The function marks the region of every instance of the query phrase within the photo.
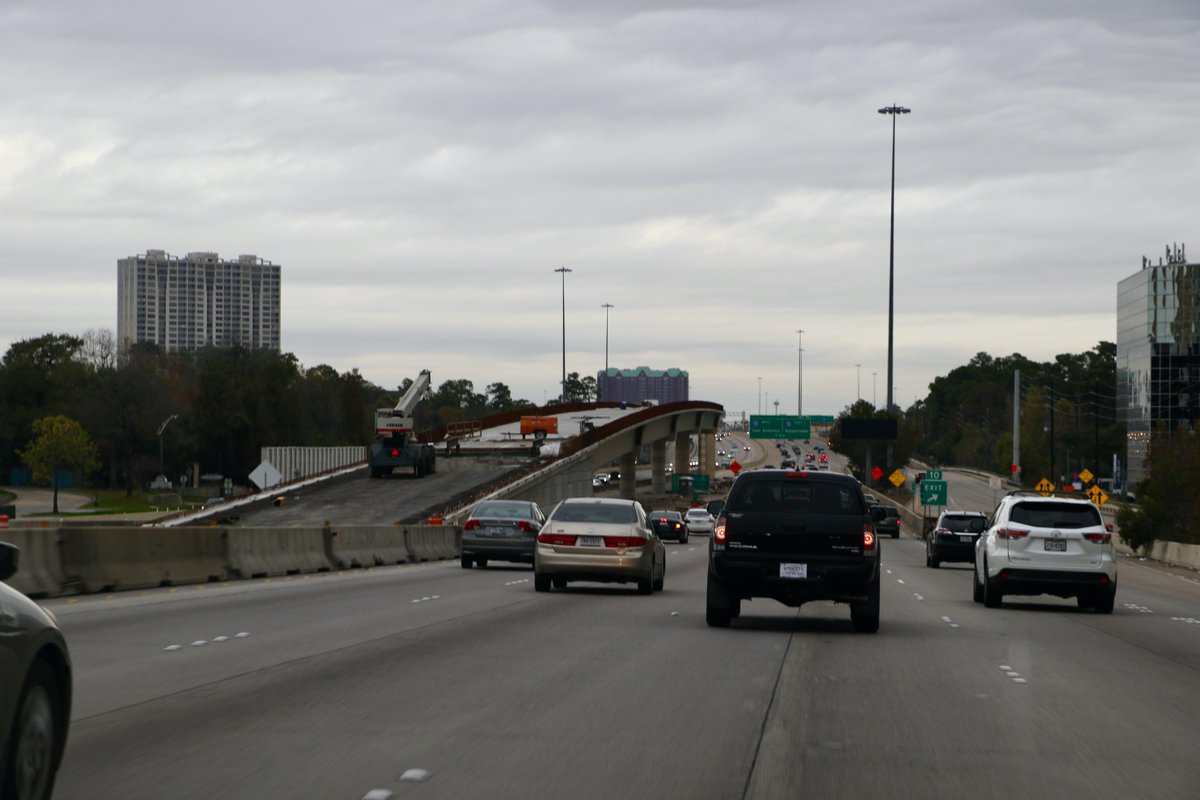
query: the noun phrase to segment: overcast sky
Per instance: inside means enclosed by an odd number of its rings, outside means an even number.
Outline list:
[[[478,391],[498,380],[535,403],[558,393],[563,342],[561,265],[571,268],[565,286],[567,370],[593,375],[605,366],[605,303],[609,303],[609,365],[687,369],[693,398],[723,403],[730,414],[796,410],[801,339],[804,413],[836,413],[861,395],[882,405],[886,394],[891,118],[876,111],[894,103],[910,108],[896,127],[895,387],[904,407],[978,351],[1044,360],[1115,339],[1115,284],[1172,243],[1189,242],[1200,257],[1200,0],[796,0],[792,2],[584,0],[207,0],[0,0],[0,353],[22,338],[116,327],[117,259],[151,250],[257,255],[282,266],[282,342],[306,367],[327,364],[389,388],[427,367],[435,380],[470,378]]]

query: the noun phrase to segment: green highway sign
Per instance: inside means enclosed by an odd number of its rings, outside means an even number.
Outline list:
[[[925,472],[925,480],[942,481],[943,479],[943,473],[941,469],[931,469],[926,471]]]
[[[807,439],[811,437],[811,428],[808,418],[792,415],[750,415],[750,438],[796,439]]]
[[[947,499],[948,495],[947,482],[943,480],[929,480],[928,477],[920,483],[920,495],[922,505],[929,506],[943,506],[947,505]],[[939,475],[941,471],[937,471]]]

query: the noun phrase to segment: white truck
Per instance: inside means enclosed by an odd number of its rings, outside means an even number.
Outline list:
[[[430,372],[423,369],[416,379],[402,395],[394,408],[376,409],[375,428],[376,441],[372,444],[369,458],[370,478],[378,478],[391,474],[395,468],[411,468],[413,476],[417,478],[436,472],[436,457],[434,444],[416,442],[414,434],[413,413],[418,403],[431,384]]]

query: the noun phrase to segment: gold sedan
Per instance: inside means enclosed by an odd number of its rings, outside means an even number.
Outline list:
[[[648,595],[663,588],[666,566],[666,547],[656,535],[643,507],[635,500],[611,498],[570,498],[560,502],[538,533],[534,562],[536,591],[543,592],[556,588],[566,588],[568,581],[613,582],[636,582],[639,593]]]

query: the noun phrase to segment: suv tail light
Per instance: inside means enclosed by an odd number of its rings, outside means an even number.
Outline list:
[[[996,532],[996,537],[999,539],[1005,539],[1014,540],[1024,538],[1029,535],[1029,531],[1011,528],[998,528]]]
[[[1084,533],[1083,536],[1087,541],[1095,543],[1107,544],[1111,543],[1111,533],[1105,532],[1107,533]]]
[[[538,533],[537,541],[542,544],[562,546],[574,546],[578,536],[571,534],[567,534],[547,532]]]
[[[537,533],[538,529],[534,524],[527,520],[520,520],[517,526],[522,532]]]
[[[864,554],[869,553],[874,553],[876,549],[876,534],[874,526],[871,522],[864,522],[863,533],[863,550]]]
[[[603,539],[606,547],[611,548],[625,548],[629,549],[645,547],[647,542],[644,538],[633,536],[605,536]]]
[[[475,518],[469,518],[463,527],[464,531],[469,531],[479,529],[481,526],[479,520]]]

